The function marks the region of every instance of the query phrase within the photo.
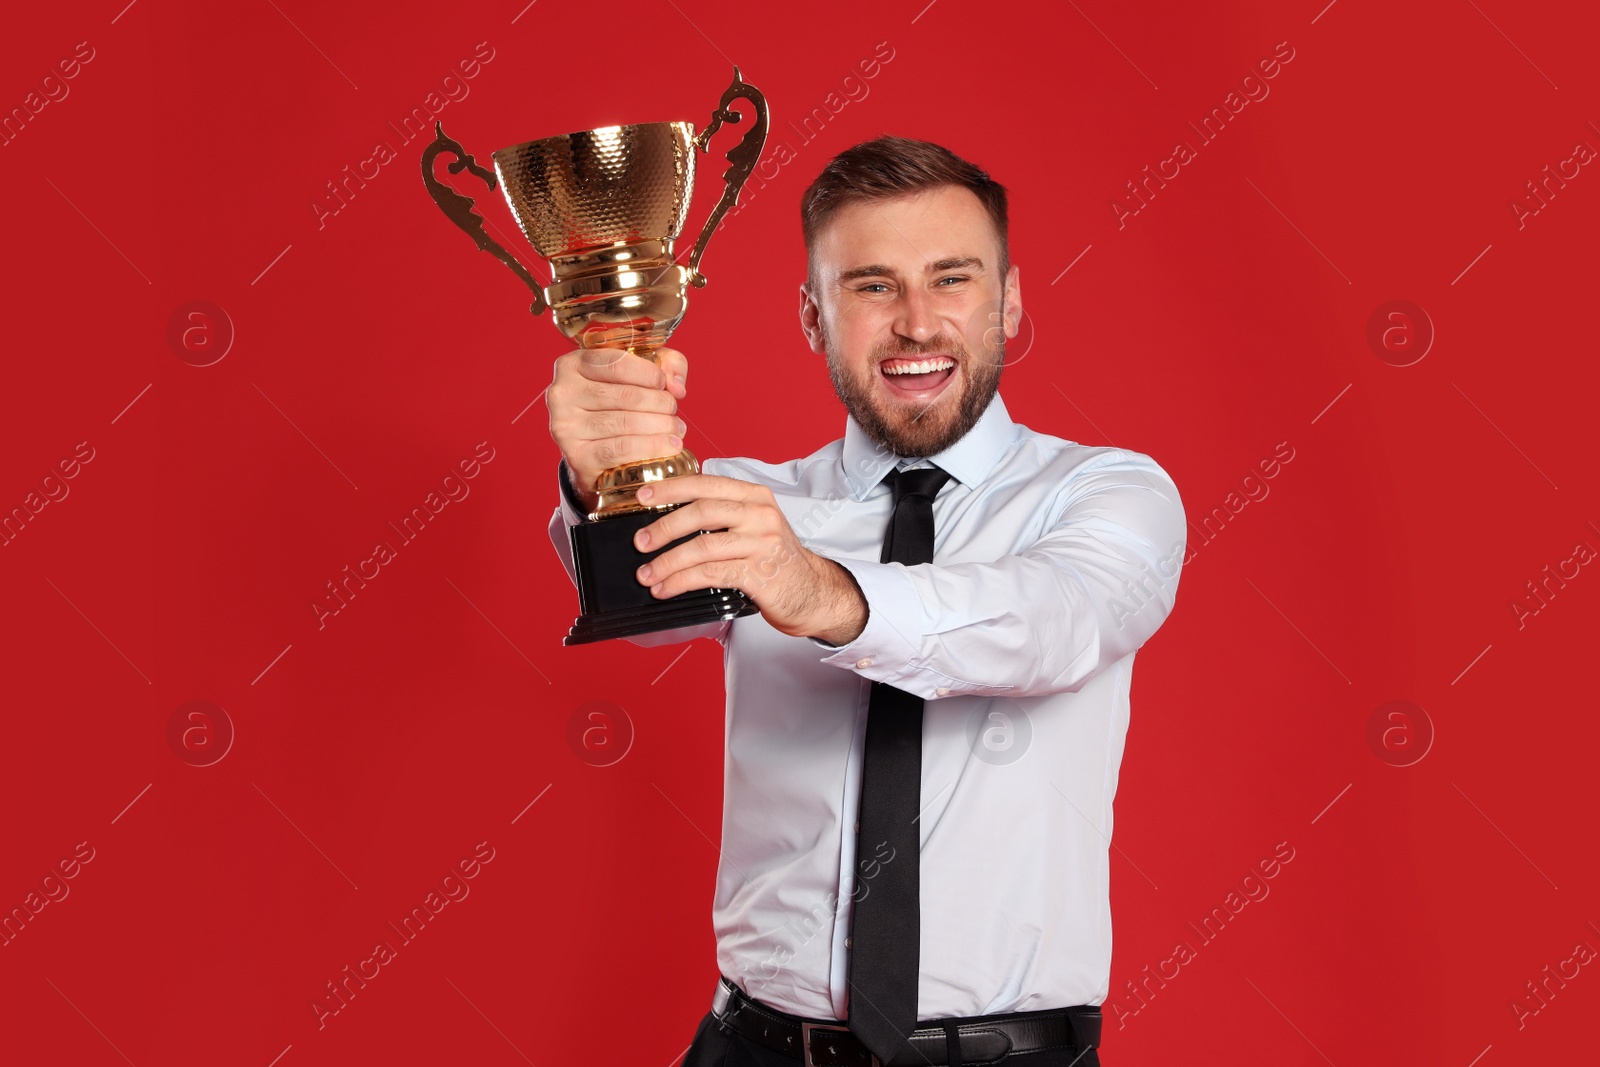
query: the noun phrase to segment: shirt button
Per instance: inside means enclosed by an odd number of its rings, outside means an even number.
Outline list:
[[[848,948],[852,947],[853,943],[852,938],[847,936],[845,943],[846,947]]]
[[[870,667],[874,660],[870,657],[864,657],[856,661],[855,665],[857,668],[864,669]]]
[[[943,697],[949,695],[951,691],[948,687],[940,687],[935,690],[937,696]]]

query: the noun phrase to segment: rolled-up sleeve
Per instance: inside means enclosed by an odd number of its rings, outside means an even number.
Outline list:
[[[855,578],[869,609],[863,632],[846,645],[836,647],[812,637],[825,662],[929,699],[958,695],[1036,696],[1076,690],[1099,672],[1143,646],[1171,613],[1186,545],[1186,520],[1175,482],[1149,457],[1120,450],[1076,473],[1058,499],[1059,514],[1033,545],[990,562],[909,565],[836,558]]]

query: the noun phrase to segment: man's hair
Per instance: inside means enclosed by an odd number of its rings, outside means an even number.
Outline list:
[[[817,237],[840,209],[854,203],[913,195],[939,186],[952,185],[967,189],[975,194],[988,212],[998,238],[1001,285],[1009,268],[1006,189],[981,169],[938,144],[886,134],[847,149],[830,161],[803,194],[801,205],[802,228],[808,261],[808,286],[815,296],[818,282],[811,254]]]

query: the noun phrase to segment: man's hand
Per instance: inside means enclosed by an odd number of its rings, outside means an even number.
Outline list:
[[[687,502],[637,532],[634,545],[643,551],[657,548],[694,531],[708,531],[658,556],[639,570],[637,577],[658,599],[701,588],[737,588],[754,600],[767,622],[786,635],[815,637],[834,645],[845,645],[864,630],[868,607],[852,576],[844,567],[803,547],[767,487],[737,479],[699,474],[665,479],[639,490],[638,500],[653,505]]]
[[[551,434],[560,449],[586,510],[597,505],[596,481],[602,470],[625,463],[672,456],[681,451],[685,424],[677,415],[678,402],[686,393],[687,360],[680,351],[663,347],[656,352],[657,364],[617,348],[576,349],[557,358],[552,384],[545,391]]]

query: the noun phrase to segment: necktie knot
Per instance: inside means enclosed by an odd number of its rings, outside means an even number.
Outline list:
[[[935,466],[931,467],[891,471],[884,479],[890,486],[893,494],[893,503],[896,507],[902,499],[909,496],[924,497],[931,500],[936,497],[938,493],[951,476],[949,472]]]

